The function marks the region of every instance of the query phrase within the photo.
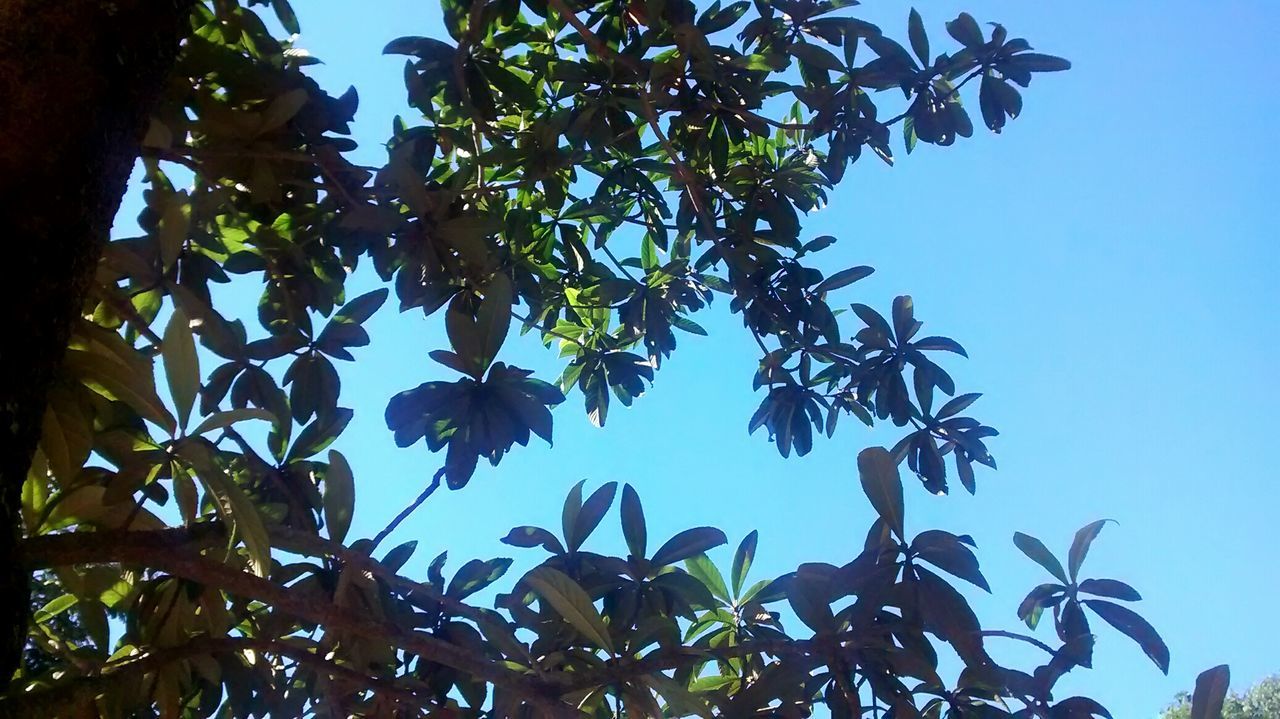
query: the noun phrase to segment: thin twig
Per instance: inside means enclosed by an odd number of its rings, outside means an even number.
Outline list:
[[[419,496],[407,506],[387,525],[374,537],[368,551],[371,553],[380,543],[384,539],[390,534],[439,488],[441,480],[445,472],[445,467],[441,467],[433,476],[432,480]]]
[[[814,123],[790,123],[778,121],[743,108],[738,108],[713,101],[708,101],[711,106],[717,109],[731,112],[745,120],[755,120],[784,131],[803,131],[815,129]]]
[[[977,632],[980,636],[987,637],[997,637],[1011,639],[1030,644],[1044,651],[1052,656],[1056,654],[1055,650],[1047,644],[1033,637],[1009,631],[1001,630],[982,630]]]

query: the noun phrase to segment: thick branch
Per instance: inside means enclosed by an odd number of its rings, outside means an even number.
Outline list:
[[[230,594],[259,601],[300,620],[398,647],[440,664],[451,667],[478,679],[506,688],[530,702],[558,713],[566,708],[548,697],[540,683],[528,676],[506,668],[480,655],[425,633],[405,629],[391,622],[380,621],[335,605],[320,604],[278,584],[207,558],[191,550],[192,546],[214,542],[223,530],[220,526],[211,524],[209,529],[148,532],[73,533],[32,538],[24,543],[24,559],[31,567],[40,568],[78,564],[118,563],[140,565],[219,589]]]
[[[4,622],[0,639],[0,690],[4,689],[17,666],[27,632],[29,572],[15,558],[21,533],[21,490],[39,437],[48,389],[66,351],[72,321],[79,316],[138,152],[139,141],[176,56],[193,0],[115,0],[111,2],[49,2],[45,0],[5,0],[0,5],[0,156],[0,232],[21,246],[6,267],[8,302],[0,318],[13,336],[22,338],[22,351],[0,351],[0,615]]]
[[[284,657],[306,667],[316,674],[338,679],[362,689],[417,707],[431,706],[433,701],[397,684],[389,678],[372,676],[327,660],[303,646],[282,640],[236,637],[213,638],[201,637],[181,646],[161,649],[103,665],[92,675],[73,678],[45,689],[0,699],[0,715],[17,719],[57,716],[78,716],[92,709],[94,699],[122,683],[137,685],[145,675],[177,662],[200,656],[237,653],[247,650]]]

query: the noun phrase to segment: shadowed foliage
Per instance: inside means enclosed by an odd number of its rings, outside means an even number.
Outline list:
[[[417,116],[392,120],[385,166],[364,168],[350,161],[357,89],[329,93],[305,73],[317,59],[293,43],[299,20],[287,0],[179,2],[187,21],[142,32],[179,48],[157,93],[128,105],[142,119],[124,152],[140,163],[144,204],[138,236],[116,238],[76,262],[43,266],[29,280],[76,284],[57,349],[66,353],[15,405],[40,421],[28,448],[5,460],[30,469],[4,479],[19,508],[9,565],[36,577],[30,621],[11,620],[27,651],[0,703],[3,716],[807,717],[1111,717],[1097,701],[1056,691],[1062,675],[1091,665],[1096,628],[1109,624],[1167,673],[1171,657],[1157,631],[1129,607],[1141,596],[1123,581],[1092,576],[1085,560],[1105,521],[1082,527],[1061,559],[1037,538],[1017,533],[1013,543],[1047,574],[1016,608],[1027,632],[982,627],[965,593],[990,590],[970,536],[916,525],[911,497],[977,489],[976,467],[997,466],[987,442],[998,433],[969,413],[979,394],[963,391],[943,364],[966,351],[955,339],[925,332],[910,295],[878,310],[857,301],[857,283],[873,270],[822,262],[836,236],[808,236],[804,221],[861,162],[893,162],[922,145],[948,146],[1022,115],[1024,90],[1040,75],[1069,69],[1069,63],[967,13],[937,24],[904,7],[904,26],[883,29],[858,18],[852,0],[763,0],[695,5],[687,0],[443,0],[446,37],[391,38],[385,52],[404,57],[404,87]],[[901,430],[895,446],[865,448],[842,481],[859,482],[877,518],[844,565],[807,563],[780,577],[753,576],[754,531],[714,562],[729,538],[713,526],[650,537],[639,492],[630,485],[573,486],[558,530],[518,525],[503,541],[539,559],[528,573],[508,576],[512,558],[432,563],[425,579],[400,574],[417,543],[382,549],[380,540],[440,486],[464,489],[482,459],[494,465],[535,439],[551,443],[556,413],[584,411],[595,425],[642,397],[685,334],[707,334],[694,316],[719,301],[757,345],[759,408],[742,422],[788,457],[849,429],[886,421]],[[437,458],[438,471],[416,502],[373,539],[348,536],[360,479],[333,445],[357,411],[384,410],[396,444]],[[448,374],[367,406],[343,393],[341,366],[380,348],[364,325],[388,303],[443,327],[448,344],[428,353]],[[545,378],[510,363],[510,344],[539,341],[562,358],[562,374]],[[1024,642],[1043,655],[1035,666],[1006,667],[994,642]],[[619,530],[627,556],[597,553],[591,540],[605,526]],[[231,291],[257,294],[256,316],[229,316],[225,299]],[[377,290],[349,297],[346,278],[360,266],[381,280]],[[91,168],[63,167],[66,180],[123,192]]]

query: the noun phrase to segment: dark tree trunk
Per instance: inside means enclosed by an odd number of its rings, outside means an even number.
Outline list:
[[[0,0],[0,235],[7,247],[4,258],[4,299],[0,311],[0,328],[8,338],[0,351],[0,623],[0,690],[7,686],[20,661],[29,613],[29,571],[18,562],[17,545],[21,538],[20,491],[38,440],[48,386],[63,356],[73,319],[82,307],[138,151],[138,141],[176,57],[192,0]]]

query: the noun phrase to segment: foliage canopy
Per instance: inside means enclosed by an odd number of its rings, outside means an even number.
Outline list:
[[[1054,695],[1059,677],[1090,662],[1098,619],[1128,636],[1166,673],[1170,654],[1153,627],[1123,604],[1141,599],[1131,586],[1081,570],[1103,521],[1079,530],[1063,563],[1037,539],[1019,533],[1014,544],[1048,573],[1017,610],[1032,632],[1048,610],[1053,640],[981,626],[955,579],[989,592],[969,536],[911,525],[901,466],[931,494],[976,489],[974,465],[996,467],[986,443],[997,432],[966,413],[979,395],[960,392],[939,353],[966,354],[954,339],[924,334],[909,295],[883,312],[840,298],[872,268],[818,268],[816,261],[837,238],[805,236],[803,222],[858,160],[895,162],[895,147],[948,146],[975,133],[970,107],[993,132],[1022,113],[1022,92],[1037,75],[1070,65],[964,13],[931,35],[918,11],[908,13],[905,45],[849,12],[850,0],[760,0],[696,7],[686,0],[443,0],[448,39],[399,37],[385,51],[405,56],[404,87],[421,118],[394,120],[384,167],[364,168],[348,160],[357,90],[330,95],[304,73],[314,57],[270,32],[264,16],[295,34],[299,24],[287,0],[194,3],[187,37],[144,140],[145,234],[109,243],[45,413],[42,439],[23,491],[24,558],[39,574],[26,663],[0,708],[30,715],[185,716],[807,716],[823,704],[834,717],[1110,717],[1094,699]],[[762,353],[752,387],[763,396],[748,429],[764,428],[782,456],[805,454],[845,416],[902,427],[901,442],[860,452],[855,470],[877,516],[860,553],[842,566],[812,563],[776,579],[750,575],[757,535],[740,540],[726,569],[706,556],[729,539],[712,526],[649,538],[638,491],[612,483],[570,490],[559,531],[520,525],[503,541],[546,556],[524,577],[504,578],[511,559],[471,560],[449,571],[441,554],[423,582],[399,575],[415,543],[379,552],[379,540],[347,537],[358,480],[333,444],[352,417],[336,363],[355,360],[372,339],[362,325],[394,295],[398,308],[442,321],[450,344],[429,354],[458,377],[407,388],[387,402],[384,419],[398,444],[444,455],[420,502],[441,484],[464,488],[481,459],[496,465],[516,446],[553,438],[553,408],[567,401],[604,426],[611,406],[639,399],[683,333],[706,334],[691,316],[721,298],[740,319]],[[500,359],[515,333],[536,335],[566,361],[559,378],[539,378]],[[215,286],[235,279],[261,287],[256,318],[224,317]],[[987,638],[1028,642],[1044,652],[1044,664],[1022,670],[1001,666],[987,650]],[[596,554],[588,542],[616,503],[628,556]],[[348,298],[344,279],[365,262],[386,286]],[[466,601],[501,580],[492,609]]]

